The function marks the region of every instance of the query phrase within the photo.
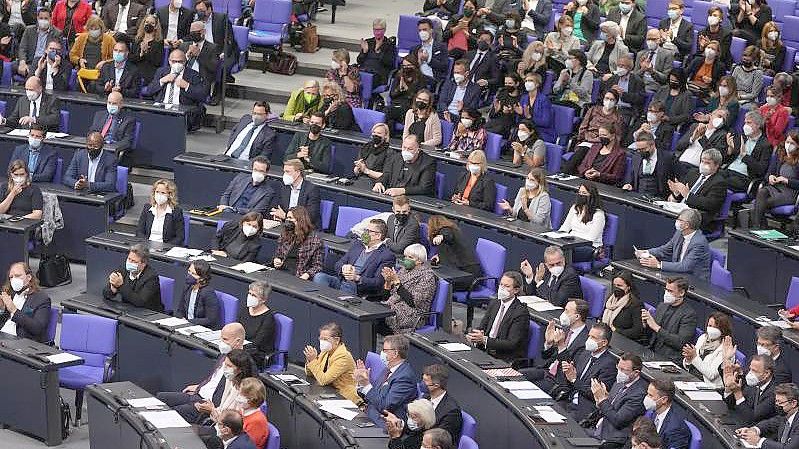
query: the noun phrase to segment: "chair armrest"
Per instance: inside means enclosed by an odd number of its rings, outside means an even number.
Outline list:
[[[436,317],[440,317],[441,313],[436,311],[431,311],[427,312],[421,312],[420,315],[417,320],[416,326],[417,330],[419,327],[421,323],[422,325],[422,319],[425,318],[435,315]],[[437,322],[437,328],[441,328],[440,323]],[[439,321],[441,320],[436,320]]]
[[[748,298],[750,298],[750,294],[749,293],[745,287],[733,287],[733,291],[738,291]],[[784,306],[784,305],[785,304],[781,305]]]
[[[117,357],[117,353],[112,356],[105,359],[104,365],[103,378],[103,382],[109,382],[113,373],[114,369],[116,365]]]
[[[472,294],[471,293],[475,288],[478,284],[484,281],[491,280],[499,281],[499,278],[495,277],[485,276],[481,277],[478,277],[473,280],[468,290],[468,294]]]

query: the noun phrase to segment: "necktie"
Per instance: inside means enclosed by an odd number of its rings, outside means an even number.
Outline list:
[[[786,444],[789,438],[789,436],[791,428],[791,423],[790,423],[786,420],[784,428],[780,438],[780,443],[782,444]]]
[[[500,304],[500,307],[498,311],[489,333],[489,338],[496,338],[498,331],[500,325],[502,321],[507,310],[506,304]]]
[[[681,260],[682,256],[682,249],[684,244],[685,238],[681,235],[679,241],[678,239],[677,245],[675,249],[675,254],[672,256],[677,259],[675,260],[677,262]]]
[[[379,387],[386,383],[391,374],[391,370],[390,369],[386,369],[384,374],[381,377],[381,379],[377,386]]]
[[[174,80],[170,85],[171,85],[171,89],[170,93],[167,104],[174,104],[175,92],[178,89]]]
[[[108,115],[107,119],[101,131],[101,135],[105,138],[108,133],[110,129],[113,119],[113,115],[109,114]]]
[[[753,402],[754,406],[757,406],[758,403],[761,395],[761,390],[758,386],[758,388],[756,388]]]
[[[590,356],[588,361],[579,378],[581,381],[590,368],[596,357]]]
[[[650,63],[651,64],[655,55],[655,51],[650,51],[648,59]]]
[[[611,404],[615,404],[615,401],[620,398],[623,397],[624,394],[628,388],[628,386],[626,385],[624,386],[623,386],[620,392],[615,395],[611,401]]]
[[[701,174],[699,178],[689,192],[689,194],[693,194],[697,193],[706,180],[707,176]]]
[[[238,159],[241,154],[246,150],[256,128],[254,125],[250,125],[250,129],[244,137],[239,146],[231,155],[231,158]]]
[[[657,431],[659,432],[660,424],[660,420],[659,416],[656,416],[654,420],[654,425]]]
[[[643,166],[642,170],[644,175],[651,175],[650,162],[649,158],[644,158],[642,162]]]
[[[548,285],[550,287],[555,284],[557,283],[557,276],[551,275],[549,280]]]
[[[36,117],[38,116],[38,112],[36,102],[34,101],[35,102],[31,102],[31,117],[37,118]]]
[[[29,153],[28,169],[29,173],[34,173],[37,164],[38,158],[38,151],[34,151],[32,149]]]
[[[484,56],[484,53],[480,52],[478,52],[474,59],[470,68],[470,73],[474,73],[474,68],[479,66]]]

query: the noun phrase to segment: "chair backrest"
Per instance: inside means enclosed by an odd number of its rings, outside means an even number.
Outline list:
[[[685,420],[685,425],[689,428],[691,435],[691,440],[689,445],[689,449],[702,449],[702,436],[700,430],[694,424],[687,420]]]
[[[213,10],[217,13],[226,13],[233,22],[242,15],[242,9],[241,2],[230,1],[222,0],[212,0]]]
[[[269,427],[269,435],[266,439],[266,447],[263,449],[280,449],[280,433],[272,422],[268,423]]]
[[[500,201],[507,199],[507,186],[503,185],[504,184],[495,183],[496,194],[495,197],[495,206],[494,210],[495,214],[502,216],[505,213],[499,205]]]
[[[128,175],[129,171],[128,167],[120,166],[118,164],[117,168],[116,191],[120,194],[125,195],[127,192]]]
[[[564,203],[550,195],[550,205],[551,203],[550,217],[551,225],[552,229],[559,229],[561,225],[564,218]]]
[[[452,137],[454,128],[454,124],[444,119],[440,120],[441,126],[442,138],[442,142],[441,147],[446,147],[450,144]]]
[[[445,174],[437,171],[435,174],[435,191],[437,199],[444,199],[444,192],[445,188],[446,178]]]
[[[60,110],[60,114],[59,131],[63,133],[69,133],[69,119],[70,115],[69,111],[64,110]]]
[[[791,16],[795,15],[795,11],[796,3],[794,0],[769,0],[768,3],[769,6],[772,10],[772,14],[773,20],[779,23],[782,23],[784,19],[783,18],[787,16]],[[725,18],[726,16],[726,10],[725,12]]]
[[[374,74],[364,71],[359,71],[360,81],[360,85],[362,104],[368,108],[372,97]],[[364,133],[371,132],[371,128],[368,130],[362,130]]]
[[[134,125],[134,129],[132,141],[132,149],[138,149],[138,147],[140,140],[141,129],[142,127],[140,120],[136,120]]]
[[[493,241],[478,237],[476,245],[476,253],[484,274],[486,277],[494,277],[498,281],[489,280],[483,284],[488,288],[495,289],[504,271],[507,251],[505,247]]]
[[[339,206],[338,209],[336,226],[334,234],[340,237],[345,237],[356,224],[367,218],[378,214],[378,212],[372,210],[347,206]]]
[[[539,357],[542,345],[541,338],[541,327],[538,323],[533,320],[529,320],[529,338],[526,356],[526,358],[533,360]]]
[[[418,35],[417,26],[420,17],[409,15],[400,15],[399,20],[397,34],[397,48],[399,52],[408,53],[412,48],[421,43],[421,41]]]
[[[572,132],[574,126],[575,110],[572,108],[565,106],[553,104],[552,106],[554,118],[554,125],[557,141],[557,143],[563,146],[567,146],[569,137]]]
[[[190,216],[188,213],[184,213],[183,218],[184,234],[183,247],[187,247],[189,242],[190,222]]]
[[[218,220],[216,226],[216,228],[217,232],[221,230],[224,225],[227,221],[228,220]]]
[[[451,291],[450,286],[450,282],[444,279],[439,279],[437,283],[437,289],[431,305],[431,312],[433,312],[428,318],[427,325],[432,327],[434,330],[441,326],[441,318],[450,299]]]
[[[263,30],[277,32],[285,25],[289,24],[292,11],[292,4],[291,0],[266,0],[253,10],[253,21],[252,26],[253,30]]]
[[[799,304],[799,277],[795,276],[791,278],[790,286],[786,296],[785,307],[786,309],[790,309],[794,307]]]
[[[718,260],[713,260],[711,266],[710,283],[729,292],[733,291],[733,282],[731,272],[727,270],[720,264]]]
[[[173,308],[173,298],[174,292],[175,280],[169,277],[161,276],[159,274],[160,294],[160,299],[166,313],[172,313],[174,309]]]
[[[364,359],[364,363],[366,367],[370,369],[370,383],[375,386],[382,377],[384,373],[387,368],[381,361],[379,353],[369,351]]]
[[[746,362],[747,358],[745,354],[741,351],[736,349],[735,358],[737,364],[743,367],[746,366]]]
[[[784,41],[795,42],[799,42],[799,17],[792,15],[783,17],[783,21],[784,25],[782,29],[782,36],[781,36]],[[787,44],[795,48],[797,48],[793,45]]]
[[[168,5],[169,5],[170,1],[168,0],[155,0],[154,3],[155,8],[156,10]]]
[[[656,311],[656,307],[650,303],[644,302],[643,305],[646,310],[651,314],[654,316],[654,315]]]
[[[711,259],[712,260],[718,261],[721,266],[724,267],[726,263],[726,257],[723,252],[717,249],[711,247],[710,249],[710,253]]]
[[[47,344],[55,342],[56,331],[61,312],[60,308],[56,306],[51,306],[49,320],[47,328]]]
[[[63,177],[63,160],[64,159],[59,156],[56,161],[56,168],[52,182],[59,185],[62,183]],[[0,112],[0,115],[2,115],[2,112]]]
[[[320,200],[320,211],[322,230],[328,230],[330,226],[330,222],[332,218],[332,214],[334,206],[334,202],[330,200]]]
[[[604,302],[606,295],[606,286],[592,279],[585,276],[580,276],[580,281],[583,297],[589,304],[590,312],[590,316],[596,318],[601,316],[604,308]]]
[[[234,296],[227,293],[216,290],[214,291],[219,302],[219,306],[221,314],[221,324],[225,325],[235,321],[237,319],[238,299]]]
[[[458,449],[479,449],[479,445],[475,442],[473,438],[467,437],[461,437],[461,438],[458,443]]]
[[[606,213],[606,222],[603,234],[603,245],[605,248],[605,252],[604,259],[612,259],[612,252],[617,239],[619,223],[619,217],[614,214]]]
[[[294,320],[286,315],[277,313],[274,315],[276,324],[275,331],[275,348],[276,354],[272,361],[268,371],[272,372],[283,371],[287,364],[286,358],[291,346],[292,341]]]
[[[495,161],[500,159],[501,148],[502,144],[502,136],[498,134],[491,132],[486,133],[485,149],[486,157],[488,161]]]
[[[477,427],[477,423],[475,419],[468,413],[462,410],[461,411],[462,419],[462,423],[461,438],[465,437],[473,439],[476,438]]]
[[[546,149],[546,169],[549,174],[554,174],[560,172],[562,160],[563,152],[563,147],[557,144],[548,142],[544,142]]]
[[[361,108],[353,108],[353,112],[354,118],[361,130],[362,134],[367,135],[371,135],[371,131],[373,126],[378,123],[385,123],[385,114],[382,112]]]
[[[783,64],[782,70],[788,73],[792,73],[794,70],[796,53],[797,49],[793,47],[785,46],[785,56]]]
[[[84,358],[86,366],[103,367],[107,358],[113,355],[116,350],[117,326],[117,320],[92,315],[76,314],[63,314],[59,347],[63,350]]]
[[[740,63],[743,52],[747,45],[747,40],[738,37],[733,35],[732,40],[730,47],[730,51],[734,62]]]
[[[12,83],[12,76],[13,72],[12,67],[12,61],[3,61],[3,67],[2,76],[0,79],[0,86],[9,87]],[[5,116],[5,111],[1,113]]]

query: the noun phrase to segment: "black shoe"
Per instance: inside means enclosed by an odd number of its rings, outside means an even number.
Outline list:
[[[233,75],[228,74],[226,77],[225,82],[229,84],[234,84],[236,81]]]
[[[220,101],[220,98],[217,96],[213,96],[208,103],[208,105],[212,106],[216,106],[219,105]]]

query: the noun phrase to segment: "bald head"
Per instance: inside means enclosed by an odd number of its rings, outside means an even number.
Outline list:
[[[42,83],[39,77],[33,76],[29,78],[28,78],[25,83],[25,89],[28,90],[33,90],[39,93],[41,93],[42,89]]]
[[[233,322],[224,326],[221,331],[221,339],[231,346],[234,349],[242,349],[245,338],[245,330],[242,324],[237,322]]]
[[[184,51],[180,49],[175,49],[170,52],[169,57],[169,62],[172,63],[185,63],[186,61],[186,55]]]
[[[107,104],[112,104],[120,108],[122,107],[123,103],[123,97],[121,93],[117,91],[113,91],[108,95],[107,100]]]

